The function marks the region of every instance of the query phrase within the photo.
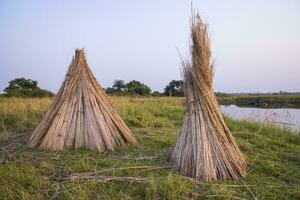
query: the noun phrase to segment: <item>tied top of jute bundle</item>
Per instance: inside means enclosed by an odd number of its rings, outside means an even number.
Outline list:
[[[212,90],[208,92],[203,95],[200,96],[200,98],[198,98],[195,100],[190,100],[189,103],[192,103],[200,101],[201,98],[204,98],[209,96],[215,93],[214,92],[213,90]]]
[[[202,97],[206,97],[211,95],[215,92],[212,90],[208,92],[201,96]]]

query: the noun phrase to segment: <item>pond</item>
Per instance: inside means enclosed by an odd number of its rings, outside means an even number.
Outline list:
[[[271,123],[278,127],[291,129],[291,131],[299,133],[300,131],[300,109],[280,108],[269,109],[263,108],[257,108],[239,107],[235,105],[222,105],[221,108],[224,115],[230,118],[237,120],[245,120],[256,121],[266,123]]]

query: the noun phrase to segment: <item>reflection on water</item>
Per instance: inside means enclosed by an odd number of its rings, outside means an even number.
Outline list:
[[[284,108],[276,109],[254,108],[251,108],[239,107],[235,105],[231,105],[227,106],[222,105],[221,108],[224,114],[229,117],[233,119],[240,120],[249,120],[262,122],[267,123],[272,123],[277,126],[287,128],[295,132],[300,132],[300,109],[288,109]]]

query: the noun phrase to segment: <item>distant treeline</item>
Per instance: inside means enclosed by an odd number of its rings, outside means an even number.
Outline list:
[[[124,80],[115,80],[113,86],[105,89],[108,94],[115,95],[130,95],[151,96],[183,96],[183,81],[181,80],[173,80],[168,84],[165,87],[163,92],[162,93],[158,91],[152,91],[149,86],[136,80],[129,81],[127,84]]]
[[[178,80],[173,80],[168,84],[165,87],[163,92],[156,91],[152,91],[149,86],[137,80],[132,80],[127,83],[122,80],[115,80],[113,86],[105,89],[108,94],[113,95],[128,95],[151,96],[183,96],[183,90],[182,86],[184,81]],[[5,89],[3,94],[0,94],[0,96],[9,97],[50,97],[55,95],[48,90],[42,89],[38,87],[38,83],[36,80],[28,79],[21,77],[10,81]]]
[[[290,93],[281,91],[277,93],[223,93],[217,92],[215,93],[218,99],[220,104],[225,105],[236,104],[234,105],[249,107],[300,107],[300,93]],[[156,91],[152,91],[149,86],[137,80],[132,80],[127,83],[123,80],[115,80],[112,86],[105,89],[107,93],[111,95],[134,96],[175,96],[177,97],[184,96],[183,89],[183,80],[173,80],[167,84],[164,88],[163,92]],[[54,95],[53,93],[47,90],[42,89],[38,86],[38,82],[35,80],[23,78],[17,78],[8,82],[8,86],[4,89],[4,93],[0,96],[9,97],[50,97]]]

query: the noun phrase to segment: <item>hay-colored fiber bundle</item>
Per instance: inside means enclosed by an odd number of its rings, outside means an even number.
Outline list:
[[[29,147],[37,147],[41,149],[52,150],[61,150],[65,148],[76,148],[84,147],[90,149],[97,150],[101,152],[107,150],[113,150],[116,145],[124,145],[127,143],[135,144],[137,143],[131,132],[112,105],[107,95],[97,82],[86,62],[84,51],[81,49],[76,49],[75,54],[69,67],[65,80],[46,114],[30,138]]]
[[[192,17],[191,26],[191,61],[183,62],[184,91],[186,98],[186,107],[187,109],[184,121],[176,142],[170,152],[168,159],[171,165],[183,175],[200,180],[209,181],[231,179],[236,179],[244,175],[246,167],[246,162],[235,141],[225,123],[218,103],[212,88],[213,84],[213,68],[211,60],[210,43],[206,26],[198,15]]]

